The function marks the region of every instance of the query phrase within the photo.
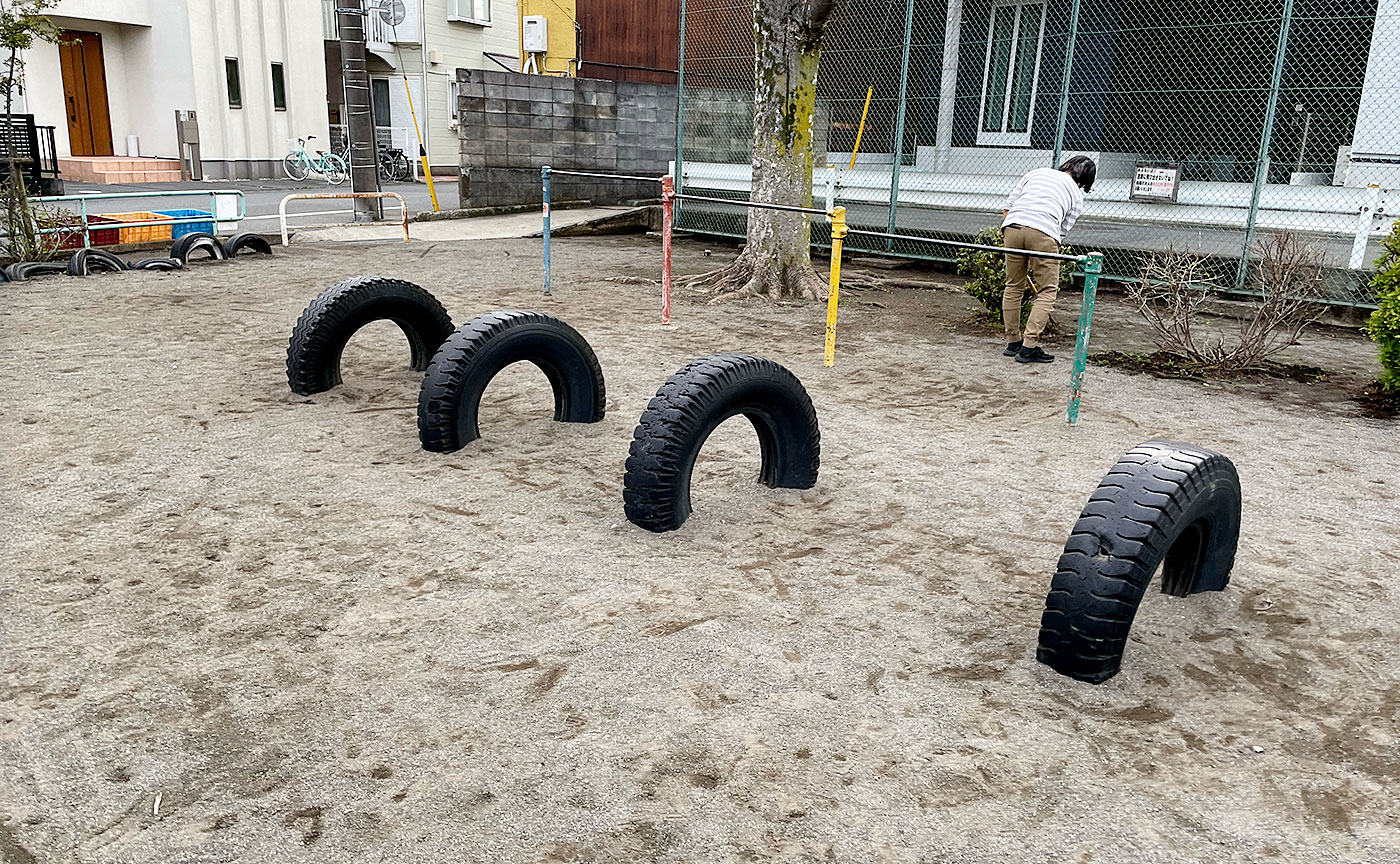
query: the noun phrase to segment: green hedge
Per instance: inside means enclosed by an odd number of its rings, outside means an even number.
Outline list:
[[[1368,321],[1367,330],[1379,347],[1382,370],[1380,381],[1382,388],[1392,393],[1400,393],[1400,223],[1397,223],[1385,241],[1383,254],[1376,264],[1376,274],[1370,283],[1377,295],[1379,306]]]

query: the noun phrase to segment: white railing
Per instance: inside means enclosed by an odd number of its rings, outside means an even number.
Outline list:
[[[338,22],[336,12],[336,0],[322,0],[322,23],[323,39],[336,42],[339,38]]]
[[[366,40],[368,45],[386,48],[394,43],[408,43],[415,44],[419,42],[418,8],[414,0],[404,3],[405,20],[395,27],[388,24],[381,15],[378,0],[369,0],[366,21]],[[322,30],[324,39],[334,41],[339,39],[338,20],[336,10],[341,0],[322,0]]]

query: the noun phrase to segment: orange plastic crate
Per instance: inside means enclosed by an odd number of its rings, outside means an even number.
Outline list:
[[[121,244],[167,241],[172,240],[172,226],[168,223],[163,225],[123,227],[119,229],[119,240]],[[170,218],[156,213],[144,212],[112,213],[102,214],[105,218],[121,223],[168,220]]]

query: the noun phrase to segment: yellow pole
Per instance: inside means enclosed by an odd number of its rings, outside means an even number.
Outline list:
[[[867,119],[873,93],[873,85],[869,85],[867,95],[855,145],[852,155],[850,165],[850,169],[854,169],[857,156]]]
[[[843,240],[848,232],[846,220],[846,208],[839,206],[833,208],[829,215],[831,226],[831,258],[824,366],[829,367],[834,366],[836,330],[838,310],[840,276]]]
[[[404,81],[412,118],[420,147],[420,158],[433,205],[434,212],[441,212],[436,194],[434,184],[423,141],[422,131],[418,123],[407,76],[405,76]],[[428,81],[423,80],[425,89]]]

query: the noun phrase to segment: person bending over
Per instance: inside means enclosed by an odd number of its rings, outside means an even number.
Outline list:
[[[1070,230],[1082,211],[1085,193],[1091,191],[1096,176],[1096,164],[1088,156],[1074,156],[1065,161],[1058,170],[1050,168],[1034,169],[1020,178],[1007,200],[1002,222],[1007,280],[1003,296],[1003,314],[1008,345],[1003,354],[1023,363],[1049,363],[1055,359],[1038,345],[1039,339],[1049,320],[1060,282],[1060,260],[1011,253],[1012,249],[1057,253],[1064,234]],[[1035,299],[1023,334],[1020,327],[1023,298],[1028,287]]]

